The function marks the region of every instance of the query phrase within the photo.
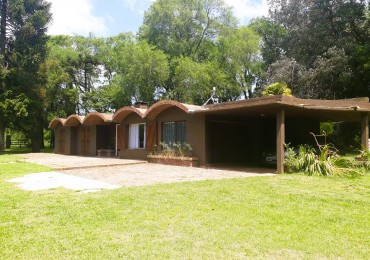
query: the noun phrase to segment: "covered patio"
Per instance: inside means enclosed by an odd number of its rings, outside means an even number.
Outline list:
[[[320,130],[320,122],[358,122],[361,126],[361,145],[368,148],[369,128],[368,118],[370,111],[370,106],[368,98],[363,98],[343,100],[309,100],[286,96],[272,96],[204,106],[194,113],[205,113],[206,127],[206,155],[208,164],[226,163],[232,165],[236,165],[240,163],[248,164],[257,167],[263,152],[271,150],[276,151],[276,161],[277,173],[284,173],[284,147],[287,143],[293,146],[303,144],[314,144],[314,140],[310,133],[318,134]]]

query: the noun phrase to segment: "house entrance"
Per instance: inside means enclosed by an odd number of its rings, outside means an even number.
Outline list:
[[[62,128],[60,129],[59,138],[59,151],[57,151],[61,154],[65,154],[65,141],[66,129]]]
[[[90,128],[88,127],[82,127],[81,132],[81,151],[82,155],[87,156],[89,155],[90,141]]]

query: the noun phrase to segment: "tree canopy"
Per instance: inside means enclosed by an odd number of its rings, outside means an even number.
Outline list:
[[[46,34],[47,27],[51,18],[50,9],[50,4],[41,0],[23,0],[13,1],[1,0],[0,4],[1,8],[0,48],[1,52],[0,103],[0,150],[3,150],[3,141],[5,126],[11,126],[16,129],[23,131],[32,141],[32,146],[34,152],[40,149],[45,121],[43,117],[44,101],[44,79],[38,74],[39,68],[47,56],[46,46],[48,38]]]
[[[1,61],[0,80],[0,151],[2,147],[5,126],[24,132],[32,140],[35,152],[42,144],[42,132],[50,119],[56,116],[64,117],[74,113],[83,115],[91,111],[108,112],[139,101],[153,103],[161,99],[174,99],[182,102],[203,105],[214,93],[220,102],[251,98],[259,95],[290,94],[305,98],[331,99],[370,96],[370,16],[368,0],[269,0],[270,16],[253,19],[248,25],[240,26],[230,7],[222,0],[155,0],[144,14],[144,19],[137,35],[125,33],[106,38],[99,38],[91,34],[87,37],[58,35],[50,37],[46,35],[47,27],[51,19],[50,4],[42,0],[0,0],[0,57]]]

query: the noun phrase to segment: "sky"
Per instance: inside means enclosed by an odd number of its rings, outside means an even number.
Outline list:
[[[52,3],[53,20],[48,32],[51,35],[65,34],[66,35],[81,35],[86,36],[90,33],[98,37],[107,37],[116,35],[122,32],[132,32],[136,33],[142,23],[144,13],[155,0],[46,0]],[[239,19],[241,25],[247,24],[250,19],[259,16],[267,15],[268,9],[266,0],[225,0],[226,3],[233,8],[234,15]]]

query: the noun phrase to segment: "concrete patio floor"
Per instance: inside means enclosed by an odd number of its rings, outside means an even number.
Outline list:
[[[60,171],[58,170],[78,169],[100,167],[119,166],[136,164],[140,164],[147,163],[146,161],[134,160],[119,159],[115,158],[93,157],[77,156],[64,155],[49,153],[30,153],[26,154],[20,154],[19,156],[23,158],[25,162],[33,163],[43,165],[54,169]]]
[[[27,162],[39,164],[51,167],[61,173],[85,178],[91,180],[95,180],[123,187],[138,186],[169,183],[191,181],[237,178],[264,176],[273,176],[273,169],[269,169],[227,168],[223,169],[207,168],[184,167],[164,165],[147,163],[146,161],[142,161],[108,158],[70,156],[53,154],[25,154],[20,156]]]

